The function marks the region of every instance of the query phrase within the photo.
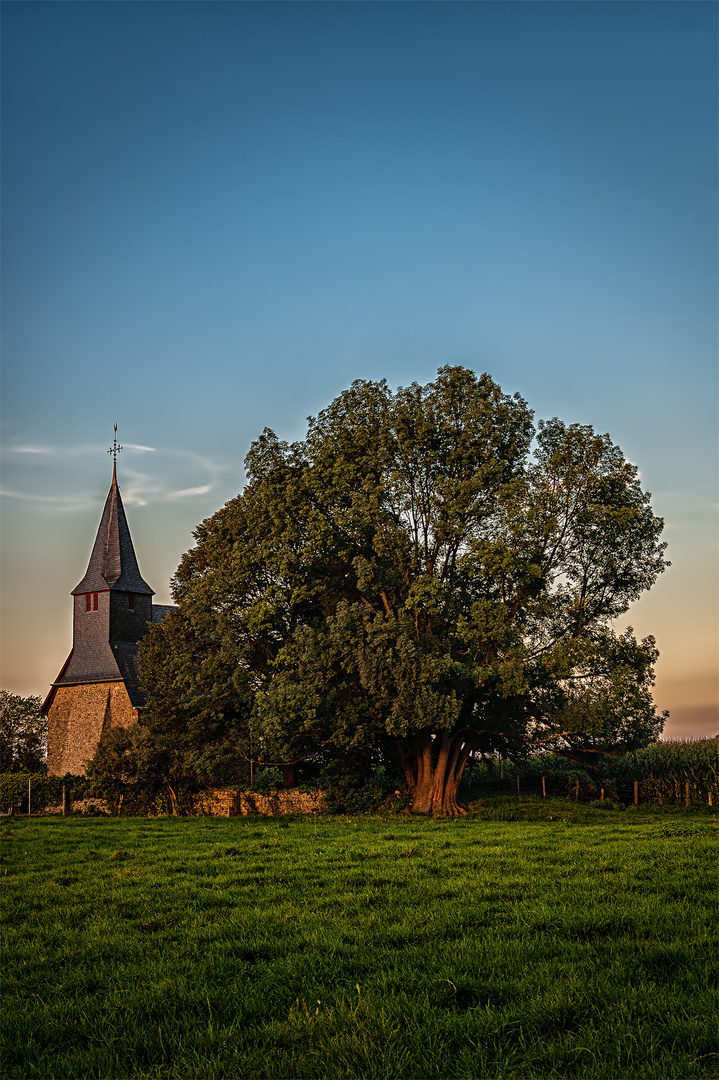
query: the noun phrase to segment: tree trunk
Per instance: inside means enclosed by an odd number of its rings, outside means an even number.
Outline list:
[[[436,817],[458,816],[466,813],[466,809],[458,800],[459,786],[467,759],[471,750],[471,744],[467,737],[469,733],[465,730],[455,734],[444,731],[434,736],[428,733],[421,735],[417,740],[415,752],[416,758],[416,783],[411,790],[413,795],[412,808],[414,812],[430,814]]]
[[[298,762],[292,763],[284,763],[282,767],[283,769],[283,788],[287,789],[292,788],[297,786],[298,770]]]
[[[410,754],[404,740],[397,738],[395,743],[409,793],[413,792],[417,783],[417,760]]]

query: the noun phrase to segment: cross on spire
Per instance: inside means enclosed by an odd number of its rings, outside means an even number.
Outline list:
[[[114,427],[114,440],[112,445],[107,452],[113,456],[113,482],[116,482],[116,461],[117,455],[123,448],[117,441],[117,425],[115,422]]]

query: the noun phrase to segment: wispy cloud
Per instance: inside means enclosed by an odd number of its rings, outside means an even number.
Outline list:
[[[0,488],[1,497],[27,502],[45,507],[58,512],[78,512],[95,505],[95,501],[87,495],[78,495],[68,494],[50,495],[27,493],[4,486]]]
[[[210,484],[188,488],[171,492],[167,495],[167,499],[171,501],[187,498],[189,497],[203,495],[211,491],[214,485]]]
[[[85,443],[62,447],[44,444],[24,443],[17,443],[3,446],[3,455],[28,455],[43,456],[60,455],[64,458],[83,457],[92,457],[99,458],[103,451],[107,452],[107,448],[98,444],[89,444]],[[122,447],[122,451],[132,454],[154,453],[157,448],[139,444],[124,443]]]
[[[121,487],[123,500],[127,505],[146,506],[151,500],[164,497],[165,488],[161,481],[147,474],[134,471],[126,470]]]
[[[218,487],[221,478],[231,466],[229,462],[211,458],[186,449],[154,447],[138,444],[125,444],[126,457],[118,459],[118,472],[123,500],[126,505],[143,507],[156,502],[176,502],[206,496]],[[64,467],[62,479],[57,475],[58,461],[53,463],[52,477],[56,484],[55,490],[50,486],[50,472],[47,482],[40,485],[53,494],[46,494],[42,491],[28,491],[23,483],[9,485],[0,491],[4,497],[43,507],[49,512],[77,511],[97,504],[97,497],[57,492],[70,481],[76,489],[79,485],[76,465]],[[60,448],[26,443],[7,447],[8,455],[34,455],[38,465],[44,460],[43,470],[48,468],[47,457],[51,454],[62,462],[81,459],[84,472],[88,461],[96,460],[101,451],[97,445],[81,444]],[[130,465],[141,456],[145,457],[145,469],[139,472]],[[7,458],[6,480],[10,479],[11,465]],[[39,482],[41,474],[34,470],[35,480]],[[15,458],[18,468],[23,458],[18,456]],[[152,455],[152,465],[149,469],[150,462],[147,455]]]

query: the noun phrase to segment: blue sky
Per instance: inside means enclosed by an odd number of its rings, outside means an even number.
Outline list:
[[[108,447],[116,420],[123,445],[118,471],[142,572],[166,602],[169,579],[196,525],[240,489],[248,444],[266,425],[290,439],[353,378],[385,378],[394,385],[428,381],[444,363],[464,363],[526,397],[539,418],[557,415],[607,431],[638,466],[666,526],[673,567],[630,617],[639,633],[655,633],[661,650],[656,701],[674,713],[677,734],[716,726],[716,582],[715,530],[717,375],[717,7],[710,3],[233,3],[20,3],[2,4],[3,156],[3,685],[17,692],[45,693],[70,647],[70,591],[83,574],[109,480]]]

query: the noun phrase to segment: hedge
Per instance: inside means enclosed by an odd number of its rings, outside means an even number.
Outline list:
[[[28,805],[28,783],[30,787],[30,796],[31,810],[35,811],[58,805],[62,802],[62,789],[65,785],[73,798],[83,798],[88,783],[85,777],[68,775],[63,777],[22,771],[0,773],[0,810],[7,813],[12,806],[17,813],[27,813]]]

